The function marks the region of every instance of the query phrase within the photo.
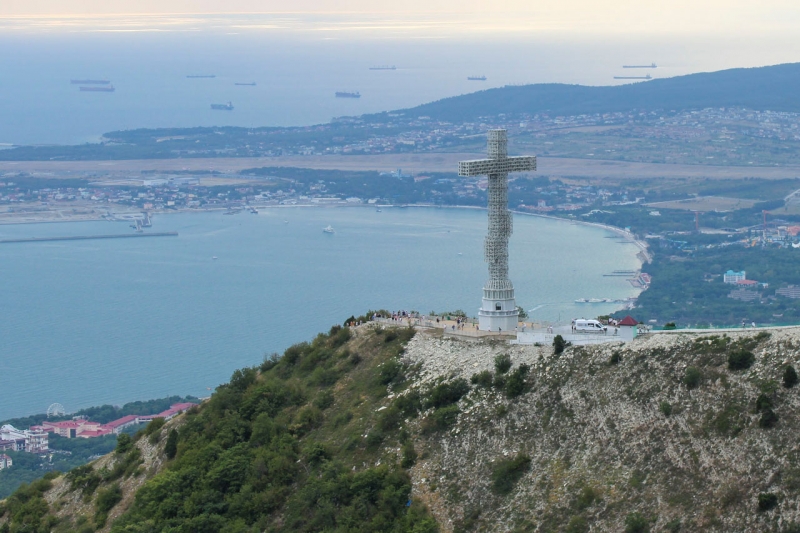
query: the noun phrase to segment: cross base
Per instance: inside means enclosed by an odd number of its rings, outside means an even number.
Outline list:
[[[479,328],[481,331],[504,332],[514,333],[519,322],[518,311],[515,301],[513,289],[501,290],[496,290],[484,288],[484,294],[481,308],[478,313],[479,321]]]

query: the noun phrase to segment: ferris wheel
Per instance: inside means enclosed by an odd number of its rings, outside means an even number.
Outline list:
[[[47,412],[47,418],[62,416],[66,415],[66,411],[63,405],[59,403],[53,403],[48,407]]]

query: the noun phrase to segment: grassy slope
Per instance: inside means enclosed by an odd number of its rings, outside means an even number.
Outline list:
[[[795,438],[800,427],[800,387],[787,389],[779,385],[785,364],[800,362],[800,330],[782,330],[758,337],[746,332],[722,338],[658,335],[624,346],[572,348],[555,357],[550,347],[525,347],[494,343],[465,343],[422,332],[412,339],[404,328],[373,331],[368,328],[335,331],[289,349],[279,362],[265,361],[260,370],[242,369],[203,406],[138,440],[136,450],[107,456],[94,465],[100,484],[84,496],[74,487],[91,481],[91,471],[70,485],[63,477],[24,488],[8,501],[0,529],[14,515],[11,531],[35,531],[49,520],[61,531],[89,531],[98,514],[98,500],[122,482],[122,501],[108,513],[112,531],[436,531],[429,508],[443,531],[621,531],[787,531],[799,519],[800,462]],[[761,393],[771,402],[778,422],[771,428],[761,427],[756,401]],[[754,366],[745,370],[729,370],[727,356],[742,350],[754,353]],[[166,461],[163,447],[175,427],[180,434],[176,459]],[[510,394],[509,382],[523,364],[530,367],[519,395]],[[492,360],[501,353],[510,354],[512,369],[499,379]],[[777,497],[777,508],[759,512],[758,496],[769,493]],[[701,378],[693,389],[685,383],[686,368],[696,367]],[[486,370],[483,381],[466,388],[465,378]],[[615,351],[620,361],[609,363]]]

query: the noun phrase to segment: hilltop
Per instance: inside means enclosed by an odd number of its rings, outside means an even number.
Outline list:
[[[559,355],[549,346],[512,346],[497,342],[468,342],[442,337],[440,332],[366,325],[353,328],[333,327],[329,333],[288,349],[282,357],[268,357],[261,366],[239,370],[206,403],[163,425],[155,422],[134,440],[121,439],[116,452],[65,476],[51,476],[20,490],[0,507],[0,531],[263,531],[570,531],[772,531],[786,533],[799,531],[800,449],[796,444],[800,387],[783,387],[786,368],[800,360],[800,328],[733,332],[724,335],[679,333],[650,335],[625,345],[568,347]]]
[[[800,62],[755,68],[740,68],[659,79],[616,86],[589,86],[562,84],[536,84],[495,88],[440,100],[412,108],[395,111],[390,114],[403,113],[412,116],[427,116],[434,120],[461,122],[502,114],[513,115],[525,114],[574,115],[639,111],[676,111],[714,107],[739,107],[757,110],[800,112],[800,103],[795,95],[795,88],[800,82]],[[383,122],[389,113],[367,115],[370,121]]]

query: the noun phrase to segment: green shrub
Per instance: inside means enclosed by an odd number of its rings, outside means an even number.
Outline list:
[[[611,356],[609,360],[609,365],[616,365],[620,363],[622,359],[621,353],[618,351],[614,351]]]
[[[555,336],[553,342],[554,354],[558,355],[562,353],[567,345],[565,340],[560,334]]]
[[[125,433],[120,433],[117,438],[117,443],[115,451],[118,454],[122,455],[126,453],[132,449],[134,445],[133,439],[129,434]]]
[[[122,491],[119,484],[115,484],[105,489],[101,489],[98,493],[95,503],[96,513],[95,521],[97,526],[100,527],[105,524],[108,512],[122,500]]]
[[[600,500],[600,495],[599,491],[590,486],[586,485],[582,487],[582,488],[577,497],[576,502],[578,509],[583,510],[589,507],[596,501]]]
[[[625,533],[649,533],[650,529],[650,521],[644,516],[637,512],[627,514],[625,521]]]
[[[418,455],[413,445],[410,441],[406,442],[402,449],[401,467],[407,469],[412,467],[416,462]]]
[[[765,512],[770,510],[774,508],[778,505],[778,498],[776,494],[772,493],[760,493],[758,496],[758,510],[761,512]]]
[[[330,407],[334,404],[334,396],[333,392],[329,389],[325,389],[319,393],[316,397],[313,402],[314,406],[321,410],[324,410]]]
[[[150,436],[159,431],[164,425],[167,421],[162,417],[157,417],[152,420],[145,428],[145,435]]]
[[[505,385],[505,393],[508,398],[514,398],[524,393],[526,388],[525,378],[529,371],[530,366],[523,364],[508,375]]]
[[[770,409],[773,407],[773,403],[772,399],[768,396],[763,393],[758,396],[756,403],[756,412],[761,412],[766,409]]]
[[[512,364],[510,356],[507,354],[499,354],[494,359],[494,363],[497,374],[504,374],[511,368]]]
[[[568,523],[566,528],[565,533],[589,533],[589,526],[587,521],[583,516],[577,515],[572,517]]]
[[[402,420],[402,413],[396,405],[392,405],[380,413],[377,423],[377,427],[384,432],[390,432],[398,428]]]
[[[459,378],[450,382],[440,384],[432,388],[427,394],[425,401],[425,407],[428,408],[432,407],[437,408],[442,407],[456,403],[465,395],[469,392],[470,386],[464,378]]]
[[[444,430],[454,425],[460,412],[460,411],[457,405],[449,405],[435,410],[423,420],[421,425],[423,433],[428,434],[438,431]]]
[[[176,456],[177,452],[178,441],[179,435],[177,430],[173,428],[170,430],[165,446],[165,454],[168,459],[172,459]]]
[[[666,330],[673,330],[677,329],[677,326],[675,322],[669,322],[665,324],[663,329]]]
[[[683,380],[684,385],[690,390],[697,388],[701,384],[702,378],[702,374],[699,369],[693,366],[691,366],[686,368]]]
[[[795,386],[798,382],[798,375],[796,371],[793,366],[789,365],[785,368],[783,376],[783,386],[786,388],[791,388]]]
[[[417,390],[413,390],[396,398],[394,403],[404,416],[409,417],[416,417],[418,413],[422,408],[421,394]]]
[[[379,374],[379,382],[383,385],[388,385],[391,383],[403,381],[404,377],[402,372],[403,368],[401,363],[395,359],[390,359],[380,367]]]
[[[730,370],[744,370],[750,368],[755,361],[755,357],[753,353],[744,349],[740,349],[732,351],[728,355],[728,366]]]
[[[496,461],[492,468],[492,488],[495,493],[502,495],[510,494],[516,484],[530,468],[531,460],[529,456],[525,454],[520,454],[515,457],[510,459],[503,459]]]
[[[473,374],[470,381],[474,385],[485,388],[491,388],[493,381],[493,373],[487,370],[485,370],[475,374]]]
[[[676,518],[666,523],[664,527],[665,531],[672,533],[678,533],[681,529],[682,524],[680,518]]]
[[[659,408],[662,413],[665,417],[669,417],[671,415],[672,411],[672,407],[670,403],[666,401],[662,401],[659,405]]]
[[[778,417],[771,408],[767,408],[762,411],[761,417],[759,421],[759,426],[766,429],[774,427],[778,421]]]
[[[100,476],[94,469],[90,463],[73,469],[65,476],[70,485],[70,490],[80,490],[85,497],[92,495],[102,481]]]

